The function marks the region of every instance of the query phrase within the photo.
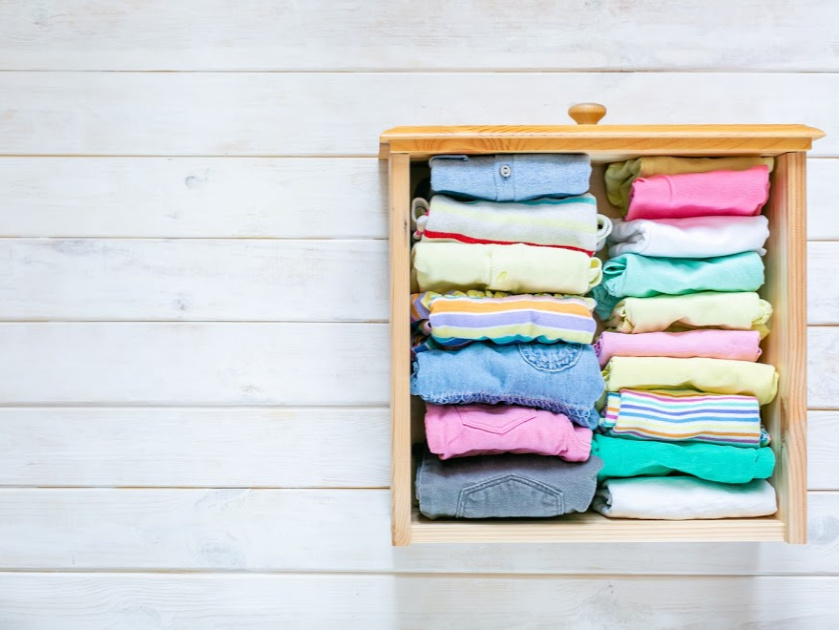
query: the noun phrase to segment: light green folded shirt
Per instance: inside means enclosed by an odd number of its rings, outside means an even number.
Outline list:
[[[617,302],[624,297],[651,297],[662,294],[677,295],[704,291],[735,292],[756,291],[764,284],[764,265],[758,253],[751,251],[732,255],[699,259],[650,257],[634,253],[627,253],[611,259],[603,264],[603,282],[592,290],[592,296],[599,302],[595,312],[603,319],[608,319]]]
[[[602,372],[605,382],[606,391],[613,392],[628,389],[690,388],[701,392],[736,395],[754,395],[762,405],[771,402],[777,393],[778,375],[774,367],[768,364],[720,359],[702,358],[628,357],[613,357]]]
[[[420,291],[441,292],[472,289],[524,293],[541,292],[583,295],[602,280],[601,261],[584,253],[562,248],[531,246],[523,244],[497,245],[421,241],[412,248],[412,272]]]
[[[724,293],[720,292],[702,292],[683,295],[665,295],[643,298],[627,297],[616,304],[606,327],[624,333],[640,333],[666,331],[676,332],[698,328],[717,328],[733,330],[758,330],[763,339],[768,333],[767,323],[772,314],[772,306],[753,292]]]
[[[719,170],[728,170],[741,171],[760,165],[766,165],[771,173],[774,165],[773,158],[753,157],[695,158],[687,158],[664,156],[650,156],[628,160],[624,162],[610,164],[605,171],[605,181],[607,196],[610,202],[624,212],[627,210],[630,190],[635,179],[639,177],[648,177],[656,175],[672,175],[690,173],[701,173]]]

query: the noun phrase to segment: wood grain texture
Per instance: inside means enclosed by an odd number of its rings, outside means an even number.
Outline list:
[[[613,161],[643,155],[689,155],[708,156],[755,153],[773,155],[794,151],[809,151],[813,142],[825,135],[821,130],[801,125],[623,125],[587,123],[583,124],[552,126],[529,125],[479,126],[416,126],[391,128],[380,135],[380,158],[387,157],[387,151],[409,153],[414,158],[443,153],[458,154],[485,153],[586,152],[596,161]],[[586,116],[579,119],[595,121],[595,117]]]
[[[376,240],[264,240],[246,239],[182,240],[130,239],[19,239],[0,239],[0,320],[121,321],[262,321],[359,322],[388,320],[388,243]],[[838,323],[838,243],[817,242],[808,244],[808,323],[821,325]]]
[[[387,164],[371,158],[31,158],[1,157],[0,162],[0,235],[12,237],[303,238],[387,238]],[[808,240],[837,240],[840,201],[837,159],[808,159]]]
[[[5,489],[0,491],[0,562],[4,568],[18,570],[144,570],[333,572],[599,574],[793,575],[837,573],[838,565],[837,493],[815,492],[809,495],[809,543],[805,546],[776,543],[718,543],[592,544],[427,544],[393,549],[390,544],[389,490],[293,490]]]
[[[388,287],[387,242],[366,240],[235,240],[0,239],[0,320],[195,321],[253,321],[344,322],[387,321]]]
[[[85,73],[17,72],[0,74],[0,92],[5,96],[0,107],[2,155],[292,156],[376,156],[379,135],[384,129],[407,122],[415,125],[554,124],[567,121],[565,108],[592,93],[610,109],[610,121],[615,124],[751,124],[806,123],[829,134],[815,144],[813,155],[835,157],[838,153],[838,99],[834,74],[774,74],[771,81],[764,74],[707,74],[700,81],[694,73],[608,73],[580,74],[500,73],[489,77],[478,74],[316,73],[312,74],[188,73]],[[670,98],[651,99],[650,94],[680,94],[679,107]],[[429,107],[429,94],[439,95]]]
[[[109,402],[117,404],[151,404],[206,405],[241,403],[252,405],[385,405],[388,394],[388,341],[386,324],[183,324],[20,323],[0,325],[0,344],[4,349],[0,364],[0,402]]]
[[[765,627],[829,629],[837,622],[836,577],[686,578],[651,577],[634,579],[602,578],[452,576],[254,575],[133,575],[1,574],[0,581],[4,605],[0,611],[0,625],[9,629],[44,630],[101,630],[117,627],[163,627],[179,630],[358,627],[373,630],[479,627],[489,630],[523,627],[523,614],[527,614],[527,627],[546,627],[561,620],[570,627],[630,629],[638,628],[667,629],[678,627]]]
[[[786,523],[786,542],[801,544],[806,541],[806,512],[805,508],[807,481],[806,424],[807,420],[806,371],[809,342],[807,335],[806,250],[805,218],[806,214],[805,153],[789,153],[777,158],[772,178],[770,196],[766,212],[769,220],[770,236],[766,245],[766,283],[761,293],[773,306],[773,332],[764,341],[763,361],[775,366],[779,376],[778,394],[771,404],[764,407],[762,417],[772,437],[772,445],[777,460],[772,481],[777,494],[779,518]]]
[[[411,287],[409,257],[411,240],[409,214],[410,192],[410,161],[407,155],[393,155],[389,160],[389,203],[390,225],[389,247],[390,275],[390,375],[391,379],[390,400],[392,445],[391,450],[392,532],[392,543],[396,546],[405,546],[411,542],[411,522],[412,483],[411,448],[410,351],[409,311]]]
[[[386,188],[386,166],[373,159],[287,158],[30,158],[4,157],[0,159],[0,236],[140,237],[339,238],[383,238],[387,235]]]
[[[681,3],[679,12],[664,12],[656,4],[596,4],[572,12],[567,5],[548,3],[531,10],[477,0],[455,3],[434,2],[424,7],[398,4],[381,6],[356,0],[337,5],[321,0],[292,5],[253,0],[241,6],[218,0],[203,1],[198,12],[161,0],[135,2],[117,10],[106,0],[64,0],[60,6],[11,2],[0,5],[0,18],[5,36],[0,51],[0,67],[13,70],[329,70],[500,69],[683,70],[836,71],[837,12],[832,3],[806,0],[793,9],[783,2],[744,2],[734,10],[725,0],[692,0]]]
[[[0,404],[71,404],[237,405],[331,405],[376,406],[388,403],[389,361],[387,324],[200,323],[42,323],[0,323]],[[837,371],[838,341],[834,328],[809,328],[808,344],[820,350],[809,354],[808,405],[813,409],[836,409],[838,396]]]
[[[207,488],[243,487],[292,488],[325,487],[380,488],[390,484],[390,418],[388,408],[148,408],[138,409],[113,407],[51,408],[0,407],[0,486],[202,487]],[[811,411],[808,415],[808,487],[812,490],[838,490],[838,415],[836,411]]]

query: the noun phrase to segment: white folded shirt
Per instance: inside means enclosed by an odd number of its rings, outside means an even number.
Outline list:
[[[757,479],[745,484],[729,484],[713,482],[688,476],[668,476],[664,477],[638,477],[606,480],[597,491],[592,506],[594,510],[608,517],[666,520],[741,518],[771,515],[777,511],[775,490],[766,480]]]
[[[762,255],[766,253],[763,246],[769,236],[768,219],[762,215],[751,217],[714,216],[678,219],[651,220],[643,219],[628,221],[614,220],[612,232],[607,239],[610,257],[616,257],[626,253],[635,253],[656,257],[693,258],[704,258],[729,255],[753,250]]]

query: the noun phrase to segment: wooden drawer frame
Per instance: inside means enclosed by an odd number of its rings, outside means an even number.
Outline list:
[[[583,124],[575,126],[513,127],[399,127],[384,132],[380,139],[380,158],[389,160],[391,303],[392,544],[400,546],[416,542],[604,542],[643,541],[769,541],[806,542],[806,153],[813,141],[825,135],[819,130],[801,125],[697,125],[619,126]],[[767,282],[760,292],[774,307],[770,336],[764,339],[762,361],[775,365],[780,373],[778,397],[761,411],[778,461],[772,482],[777,492],[779,510],[774,516],[761,518],[679,521],[609,519],[593,512],[537,521],[431,521],[413,509],[412,402],[409,390],[410,362],[409,307],[410,289],[410,164],[437,154],[539,153],[586,152],[596,164],[645,155],[699,156],[760,155],[776,157],[769,202],[765,209],[771,232],[765,259]]]

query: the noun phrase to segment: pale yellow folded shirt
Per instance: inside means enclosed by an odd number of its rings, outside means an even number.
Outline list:
[[[767,301],[760,299],[757,293],[751,292],[726,293],[722,292],[701,292],[692,294],[643,298],[625,298],[616,305],[606,326],[621,333],[641,333],[665,331],[675,332],[699,328],[717,328],[735,330],[758,330],[763,338],[769,333],[767,323],[772,314],[772,307]]]
[[[503,245],[471,244],[420,241],[412,250],[412,272],[420,291],[434,291],[439,292],[474,289],[520,293],[541,292],[575,294],[584,294],[601,281],[601,261],[584,253],[561,248],[529,246],[522,244]]]
[[[629,194],[633,181],[639,177],[648,177],[656,175],[673,175],[689,173],[701,173],[719,170],[730,170],[741,171],[760,165],[766,165],[771,172],[774,165],[774,158],[750,157],[699,158],[684,158],[663,156],[640,157],[619,163],[610,164],[605,172],[605,182],[608,199],[614,205],[623,210],[627,210]]]
[[[628,389],[691,388],[701,392],[736,395],[754,395],[762,405],[771,402],[777,393],[778,375],[772,365],[743,361],[703,358],[624,357],[613,357],[602,372],[606,385],[606,390],[612,392]]]

